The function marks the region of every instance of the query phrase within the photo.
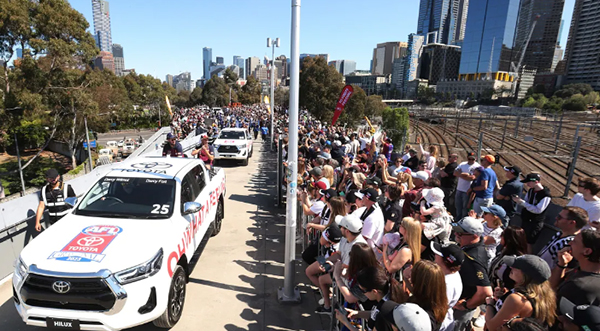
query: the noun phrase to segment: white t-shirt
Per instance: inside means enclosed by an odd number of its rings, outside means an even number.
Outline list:
[[[375,249],[375,245],[380,245],[384,234],[385,219],[383,213],[377,204],[373,204],[374,210],[363,222],[363,228],[361,233],[371,248]]]
[[[372,139],[373,138],[359,138],[360,145],[360,149],[363,150],[367,147],[365,146],[370,143]]]
[[[484,231],[482,235],[487,236],[494,238],[494,243],[489,245],[485,245],[486,250],[488,258],[488,265],[492,260],[496,255],[497,247],[500,243],[503,230],[501,227],[494,229],[488,226],[486,221],[483,224]]]
[[[477,162],[474,162],[473,165],[469,165],[468,162],[463,162],[458,165],[459,166],[455,169],[458,170],[462,173],[469,173],[471,176],[473,173],[473,169],[474,169],[480,166]],[[472,181],[468,181],[458,177],[457,190],[463,192],[467,192],[471,185]]]
[[[316,216],[320,215],[326,204],[323,201],[319,200],[317,201],[313,201],[313,202],[310,208],[311,211],[316,214]]]
[[[360,207],[355,210],[355,211],[351,213],[351,215],[356,217],[359,218],[360,218],[360,217],[366,209],[366,207]]]
[[[447,296],[449,306],[448,311],[443,322],[439,330],[441,331],[450,330],[454,330],[454,322],[453,311],[452,307],[456,304],[460,297],[462,292],[463,288],[462,280],[459,273],[457,272],[451,274],[445,275],[445,279]]]
[[[348,242],[346,238],[342,238],[339,244],[339,251],[341,255],[342,263],[345,265],[349,265],[350,261],[350,256],[349,256],[352,246],[357,243],[363,243],[367,244],[366,240],[364,239],[362,235],[359,234],[355,239],[354,241],[350,242]]]
[[[589,222],[592,223],[596,222],[600,222],[600,198],[596,197],[594,201],[585,201],[582,193],[577,193],[568,204],[568,206],[574,206],[582,208],[588,212]],[[592,226],[588,225],[583,229],[587,229]]]
[[[410,159],[410,154],[408,153],[406,153],[403,155],[402,156],[403,163]]]

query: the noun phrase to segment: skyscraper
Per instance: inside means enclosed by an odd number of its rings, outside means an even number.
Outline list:
[[[124,62],[124,55],[123,48],[121,45],[117,44],[113,44],[112,46],[112,50],[114,61],[115,73],[118,77],[123,75],[123,70],[125,69]]]
[[[531,31],[534,22],[537,21],[529,42],[522,65],[528,69],[537,69],[538,72],[547,72],[552,71],[553,62],[556,46],[558,44],[561,21],[565,0],[522,0],[518,23],[517,37],[515,44],[520,50],[525,43]]]
[[[392,68],[394,59],[405,56],[407,51],[408,46],[406,42],[387,42],[385,43],[377,44],[377,47],[373,51],[373,57],[371,69],[371,73],[375,75],[392,75]]]
[[[216,64],[224,64],[224,58],[222,57],[217,56],[216,59]]]
[[[102,0],[92,0],[93,17],[94,27],[94,37],[97,45],[102,52],[112,52],[112,43],[111,28],[109,10],[109,5],[108,1]]]
[[[245,61],[242,57],[238,56],[233,56],[233,65],[236,65],[239,69],[239,78],[241,79],[245,79],[246,75],[245,68]]]
[[[457,79],[458,77],[461,54],[461,48],[454,45],[430,44],[423,47],[422,58],[420,64],[419,77],[427,80],[429,85],[436,85],[439,80]]]
[[[209,80],[211,78],[210,75],[210,68],[212,61],[212,48],[207,47],[203,47],[203,75],[205,79],[205,80]]]
[[[426,37],[426,43],[442,43],[447,44],[452,39],[450,36],[451,28],[451,21],[452,17],[454,0],[421,0],[420,3],[417,33]]]
[[[452,0],[451,5],[451,14],[449,26],[448,38],[449,38],[448,42],[449,44],[461,46],[464,39],[466,27],[467,18],[468,14],[469,0]]]
[[[260,59],[257,57],[249,57],[246,61],[245,65],[246,73],[246,77],[253,75],[256,68],[260,63]]]
[[[113,73],[115,72],[114,59],[112,53],[103,51],[101,51],[99,55],[96,58],[94,62],[94,66],[100,70],[102,70],[106,69],[112,71]]]
[[[166,75],[166,79],[165,81],[169,86],[173,87],[173,82],[174,78],[173,75],[169,74]]]
[[[479,0],[477,1],[470,1],[465,39],[463,43],[460,70],[460,75],[475,74],[481,74],[511,71],[511,62],[518,63],[519,49],[515,49],[515,38],[517,34],[517,24],[521,0]]]
[[[600,91],[600,52],[597,51],[600,49],[600,26],[598,23],[600,20],[600,1],[596,0],[576,0],[573,17],[571,24],[565,55],[566,63],[566,83],[586,83],[591,85],[596,91]]]
[[[425,37],[421,35],[415,34],[410,34],[408,38],[408,46],[406,58],[404,71],[405,78],[404,80],[404,84],[405,88],[407,83],[414,80],[418,78],[418,69],[424,43],[425,43]]]
[[[355,71],[356,71],[356,63],[355,61],[347,60],[333,60],[335,61],[331,61],[327,64],[334,66],[339,73],[340,73],[344,76],[348,75]]]

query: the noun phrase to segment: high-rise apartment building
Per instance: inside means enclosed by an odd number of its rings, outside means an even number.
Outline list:
[[[212,48],[207,47],[203,47],[203,76],[205,80],[209,80],[211,78],[210,75],[210,68],[212,61]]]
[[[532,32],[530,41],[526,50],[523,62],[523,66],[531,70],[535,69],[539,72],[547,72],[552,71],[555,48],[559,41],[559,35],[563,11],[565,0],[521,0],[521,6],[518,23],[518,27],[515,45],[517,49],[521,50],[532,30],[535,21],[536,25]]]
[[[450,37],[451,31],[450,27],[451,27],[454,0],[421,0],[419,11],[417,33],[426,37],[426,43],[442,43],[447,44],[452,38]]]
[[[125,69],[124,60],[124,55],[123,48],[121,45],[117,44],[113,44],[112,47],[112,52],[114,60],[115,74],[118,76],[123,76],[123,70]]]
[[[112,71],[114,74],[115,70],[114,59],[112,53],[103,51],[101,51],[99,55],[96,58],[94,62],[94,67],[99,68],[97,69],[102,70],[106,69]]]
[[[246,77],[248,77],[254,75],[254,72],[257,66],[260,65],[260,59],[257,57],[248,57],[250,58],[246,59],[245,67],[246,71]]]
[[[169,74],[166,75],[166,79],[165,81],[169,86],[173,87],[173,75]]]
[[[375,75],[392,75],[392,68],[394,59],[405,56],[407,51],[408,45],[406,42],[387,42],[385,43],[377,44],[377,47],[373,51],[373,56],[371,68],[371,73]]]
[[[404,57],[395,59],[393,63],[393,69],[392,76],[391,80],[392,88],[398,91],[403,91],[405,75],[404,76],[405,62],[407,58],[406,56]]]
[[[414,80],[418,78],[418,72],[420,60],[424,44],[425,44],[425,37],[421,35],[415,34],[410,34],[408,37],[408,47],[406,56],[406,60],[404,62],[405,67],[404,70],[404,85],[409,82]]]
[[[97,45],[100,51],[112,53],[112,44],[111,27],[110,20],[109,5],[108,1],[102,0],[92,0],[93,17],[94,27],[94,37]]]
[[[192,83],[191,74],[188,72],[184,72],[180,74],[173,77],[173,82],[174,86],[178,92],[184,90],[192,92],[195,86]]]
[[[423,48],[420,65],[420,69],[419,78],[427,80],[429,85],[436,85],[439,80],[454,80],[458,78],[461,54],[461,48],[453,45],[435,44],[427,44]]]
[[[216,63],[219,64],[224,64],[224,58],[222,57],[217,56],[216,59]]]
[[[344,76],[351,74],[352,72],[356,71],[356,63],[355,61],[347,60],[335,60],[329,62],[329,65],[333,65],[339,73],[340,73]]]
[[[600,1],[596,0],[576,0],[565,54],[566,64],[566,83],[586,83],[591,85],[596,91],[600,91],[600,37],[600,23]]]

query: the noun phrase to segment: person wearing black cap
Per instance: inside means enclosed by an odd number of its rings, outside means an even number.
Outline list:
[[[515,196],[522,197],[523,191],[523,183],[518,179],[521,173],[521,169],[517,166],[512,166],[508,167],[504,167],[505,172],[505,176],[507,179],[506,183],[501,187],[499,191],[496,195],[496,203],[504,209],[506,213],[510,223],[515,216],[517,204],[513,201],[512,202],[512,197]]]
[[[41,223],[40,223],[46,209],[48,210],[50,226],[55,223],[68,213],[71,208],[70,206],[66,204],[65,199],[71,197],[77,197],[71,185],[64,183],[61,177],[56,169],[48,169],[46,172],[46,179],[48,183],[41,189],[39,198],[40,200],[37,210],[35,228],[38,232],[41,231]]]
[[[385,221],[383,213],[377,202],[378,194],[376,190],[372,188],[368,188],[359,192],[363,194],[362,203],[367,209],[360,216],[360,218],[363,222],[362,236],[366,239],[369,245],[373,250],[377,246],[381,245],[384,233]]]
[[[458,301],[461,295],[463,288],[462,280],[459,273],[461,266],[465,259],[465,255],[461,248],[455,244],[440,244],[432,241],[430,245],[435,255],[435,261],[441,268],[445,275],[446,293],[448,300],[448,311],[442,324],[439,331],[454,330],[454,316],[453,307]]]
[[[562,325],[562,330],[569,331],[600,331],[600,306],[590,305],[581,305],[577,306],[567,299],[563,298],[560,302],[560,312],[562,315],[558,317]]]
[[[522,222],[521,226],[525,231],[527,237],[528,249],[528,254],[532,253],[533,247],[542,231],[546,212],[551,200],[550,190],[546,188],[540,183],[542,177],[537,173],[529,173],[521,182],[525,184],[529,189],[526,194],[524,199],[514,196],[512,197],[513,201],[522,206],[521,215]]]
[[[487,307],[485,319],[486,323],[486,328],[490,330],[496,330],[500,328],[516,316],[521,318],[530,317],[534,317],[547,326],[551,326],[555,324],[557,307],[555,293],[552,289],[548,280],[551,275],[551,271],[547,263],[539,257],[534,255],[524,255],[517,257],[506,257],[505,263],[512,268],[510,278],[515,281],[515,287],[511,292],[504,289],[496,288],[494,296],[485,298]]]
[[[183,156],[183,151],[182,146],[177,140],[176,136],[171,133],[167,133],[167,143],[163,146],[162,156],[181,157]]]

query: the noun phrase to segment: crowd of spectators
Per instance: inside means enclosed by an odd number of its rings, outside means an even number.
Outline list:
[[[464,160],[457,154],[441,155],[437,145],[423,146],[418,138],[413,146],[407,144],[394,151],[394,142],[382,132],[329,126],[324,122],[300,120],[298,167],[298,203],[306,221],[298,241],[309,241],[301,256],[306,264],[306,274],[322,298],[314,313],[328,314],[339,322],[343,330],[358,330],[364,327],[374,330],[453,330],[460,331],[481,328],[488,330],[600,330],[600,231],[600,182],[594,178],[578,178],[578,192],[551,224],[559,230],[547,243],[541,242],[552,194],[543,184],[543,176],[538,173],[523,174],[517,165],[498,166],[493,155],[484,155],[478,160],[472,151],[466,151]],[[503,171],[506,182],[500,183],[496,172]]]

